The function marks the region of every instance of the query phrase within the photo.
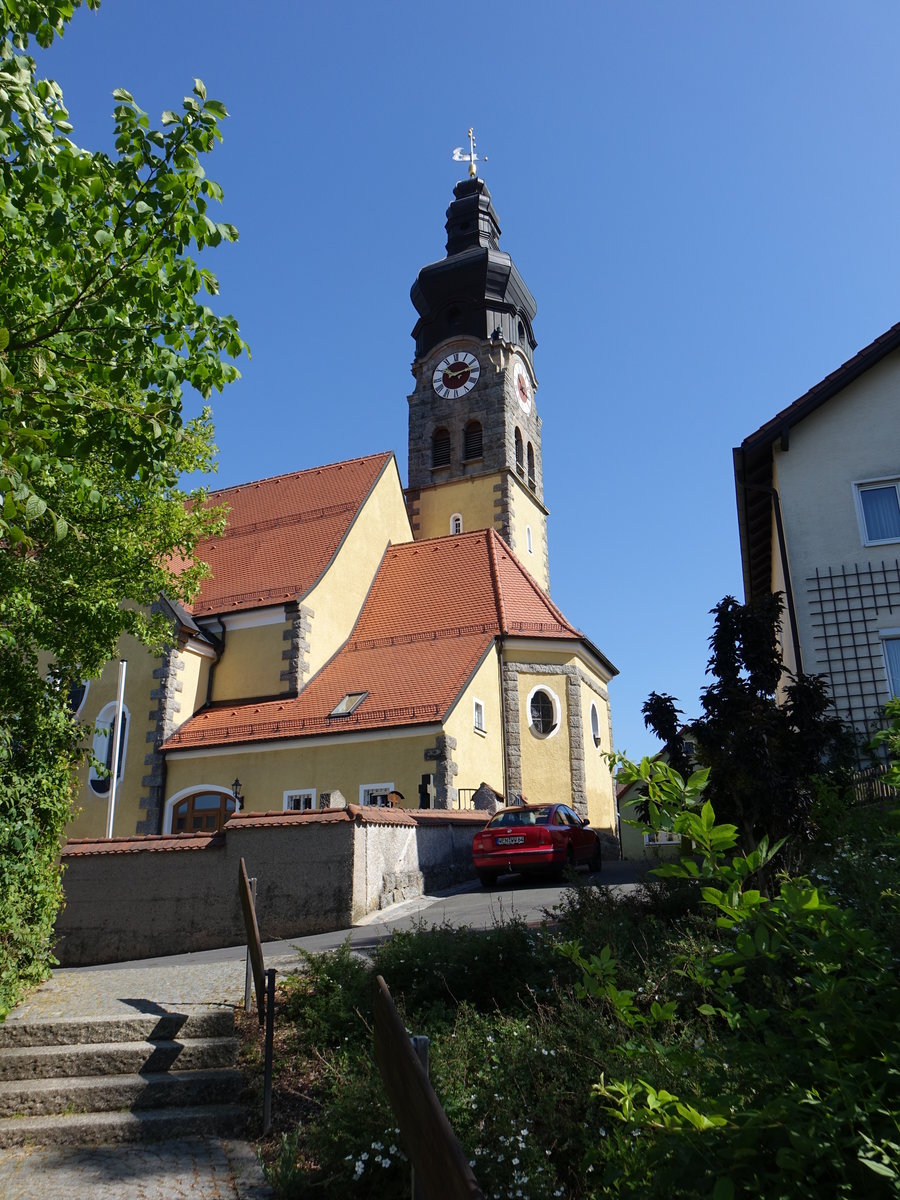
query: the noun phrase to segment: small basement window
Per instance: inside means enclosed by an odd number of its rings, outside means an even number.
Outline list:
[[[337,716],[348,715],[354,711],[363,701],[367,697],[368,691],[354,693],[348,693],[343,698],[335,707],[329,715],[333,717]]]

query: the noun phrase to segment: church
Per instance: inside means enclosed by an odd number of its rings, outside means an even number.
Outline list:
[[[227,508],[225,531],[197,549],[212,571],[190,609],[159,601],[173,631],[169,650],[156,658],[135,641],[119,647],[127,665],[120,711],[115,662],[82,689],[78,716],[93,729],[94,762],[82,770],[71,838],[103,837],[113,789],[115,837],[219,830],[235,811],[323,811],[351,805],[454,810],[526,801],[564,801],[599,829],[616,834],[614,791],[607,757],[612,741],[608,687],[617,670],[601,650],[569,622],[552,600],[534,352],[536,303],[509,254],[500,249],[500,227],[489,190],[472,164],[447,211],[446,256],[421,269],[410,293],[416,312],[406,488],[390,451],[247,483],[213,493],[209,503]]]

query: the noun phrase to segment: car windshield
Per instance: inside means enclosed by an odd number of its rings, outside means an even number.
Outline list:
[[[495,815],[489,823],[489,828],[495,828],[500,826],[545,825],[550,823],[551,806],[547,805],[539,807],[526,809],[516,809],[503,811]]]

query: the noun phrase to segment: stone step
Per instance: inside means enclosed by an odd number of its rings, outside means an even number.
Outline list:
[[[43,1019],[16,1018],[12,1013],[0,1027],[0,1049],[13,1046],[68,1045],[96,1042],[102,1043],[167,1039],[225,1037],[232,1036],[234,1015],[231,1007],[186,1006],[183,1008],[161,1009],[155,1013]]]
[[[246,1114],[238,1105],[228,1104],[185,1108],[145,1109],[132,1112],[95,1112],[84,1114],[60,1114],[0,1119],[0,1149],[24,1145],[90,1146],[143,1141],[176,1140],[202,1135],[230,1136],[243,1131]]]
[[[29,1045],[0,1049],[0,1081],[112,1075],[191,1071],[232,1067],[237,1060],[238,1039],[230,1037],[155,1040],[151,1041],[89,1042],[66,1045]]]
[[[242,1075],[237,1069],[219,1069],[138,1074],[0,1081],[0,1117],[10,1118],[69,1113],[94,1113],[113,1110],[139,1110],[164,1107],[203,1106],[231,1101],[240,1095]]]

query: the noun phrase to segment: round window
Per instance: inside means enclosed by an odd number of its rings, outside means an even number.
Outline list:
[[[530,695],[528,704],[529,722],[532,730],[536,735],[545,737],[552,733],[558,726],[558,703],[552,693],[543,688],[536,688]]]

